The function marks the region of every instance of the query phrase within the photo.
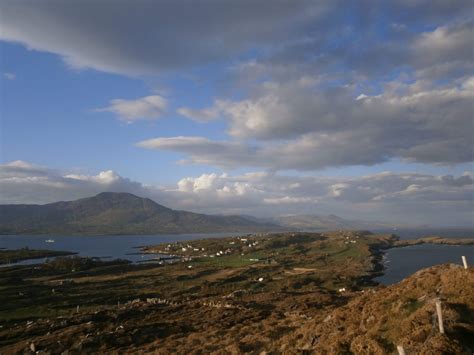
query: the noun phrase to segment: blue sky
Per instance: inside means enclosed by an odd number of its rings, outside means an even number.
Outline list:
[[[134,143],[157,135],[172,136],[185,134],[205,135],[215,139],[223,138],[223,122],[211,123],[205,126],[186,119],[173,112],[173,101],[170,111],[165,118],[156,121],[131,124],[117,121],[112,113],[93,112],[95,108],[103,107],[108,101],[117,97],[138,98],[145,96],[165,85],[182,100],[192,105],[199,105],[203,102],[208,102],[214,89],[179,77],[161,80],[157,78],[133,78],[91,70],[74,70],[65,65],[57,55],[30,50],[19,44],[2,43],[4,72],[15,73],[15,80],[3,79],[2,117],[3,135],[3,162],[18,160],[30,161],[58,169],[67,167],[92,172],[99,171],[105,168],[119,171],[126,176],[146,182],[174,182],[176,178],[205,172],[205,168],[194,166],[176,166],[175,162],[181,155],[170,153],[160,154],[136,148]]]
[[[474,70],[472,36],[474,32],[473,5],[470,1],[438,2],[280,2],[269,8],[268,1],[217,3],[205,0],[197,10],[184,2],[117,2],[113,12],[107,0],[86,3],[43,0],[32,3],[22,0],[15,2],[1,1],[1,161],[0,184],[3,203],[42,203],[88,196],[101,190],[128,191],[147,196],[172,207],[211,213],[240,213],[266,215],[308,213],[337,213],[347,217],[413,223],[470,224],[473,204],[472,159]]]

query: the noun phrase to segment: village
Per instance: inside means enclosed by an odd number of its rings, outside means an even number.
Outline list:
[[[217,258],[229,255],[239,255],[243,257],[247,256],[247,260],[252,261],[259,261],[257,258],[248,258],[248,256],[263,248],[258,248],[259,243],[265,241],[264,233],[254,235],[250,234],[244,237],[240,236],[215,240],[215,244],[211,242],[215,239],[207,240],[201,240],[194,242],[179,242],[169,243],[165,245],[161,245],[142,248],[142,252],[149,254],[159,254],[158,260],[163,261],[163,259],[171,261],[178,259],[184,262],[186,262],[201,258]],[[166,256],[164,259],[160,256]]]

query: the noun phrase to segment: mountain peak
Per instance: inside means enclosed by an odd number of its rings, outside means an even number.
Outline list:
[[[165,207],[160,205],[154,201],[148,198],[138,196],[134,194],[126,192],[117,192],[105,191],[107,192],[102,192],[94,196],[80,199],[72,202],[85,201],[90,201],[97,200],[104,201],[129,202],[134,203],[138,202],[143,203],[143,202],[156,205],[165,208]]]
[[[106,191],[98,194],[94,196],[88,198],[99,198],[104,199],[117,198],[121,198],[128,199],[126,198],[135,199],[145,199],[131,193],[125,192],[118,192]]]
[[[163,206],[148,198],[144,198],[127,192],[102,192],[94,196],[89,197],[66,203],[61,203],[62,205],[69,206],[72,208],[76,208],[80,206],[82,210],[88,209],[100,212],[110,209],[119,209],[124,211],[127,210],[137,214],[138,211],[142,211],[148,213],[166,211],[164,210],[172,211],[166,207]]]

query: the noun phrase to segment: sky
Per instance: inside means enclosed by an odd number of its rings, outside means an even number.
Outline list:
[[[103,191],[130,192],[173,208],[216,214],[243,214],[264,217],[300,214],[336,214],[345,218],[413,225],[448,226],[473,226],[474,214],[474,114],[474,5],[473,1],[417,0],[381,1],[204,1],[0,0],[0,204],[44,203],[88,197]]]

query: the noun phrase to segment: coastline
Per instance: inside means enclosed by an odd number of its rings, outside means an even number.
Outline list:
[[[385,250],[390,249],[386,247],[374,246],[369,249],[372,255],[372,264],[373,266],[371,271],[369,271],[368,275],[364,275],[360,277],[360,286],[367,287],[374,287],[382,284],[374,280],[378,277],[383,276],[387,266],[383,263],[383,259],[386,253]]]
[[[451,246],[474,245],[474,238],[449,238],[437,236],[429,236],[413,239],[400,239],[395,235],[392,236],[398,238],[389,244],[371,246],[370,250],[372,254],[372,258],[373,268],[369,275],[361,277],[364,286],[372,286],[383,285],[379,282],[374,280],[376,278],[384,275],[387,268],[383,261],[388,249],[403,248],[419,245],[426,245],[424,244]]]
[[[399,240],[395,242],[392,248],[404,247],[425,244],[451,245],[455,246],[470,245],[474,245],[474,238],[449,238],[437,236],[428,236],[415,239],[409,239]]]
[[[10,265],[14,265],[20,262],[27,260],[32,260],[46,258],[52,258],[64,256],[69,256],[76,255],[79,253],[68,251],[45,250],[22,248],[24,249],[4,249],[0,250],[0,266]]]

